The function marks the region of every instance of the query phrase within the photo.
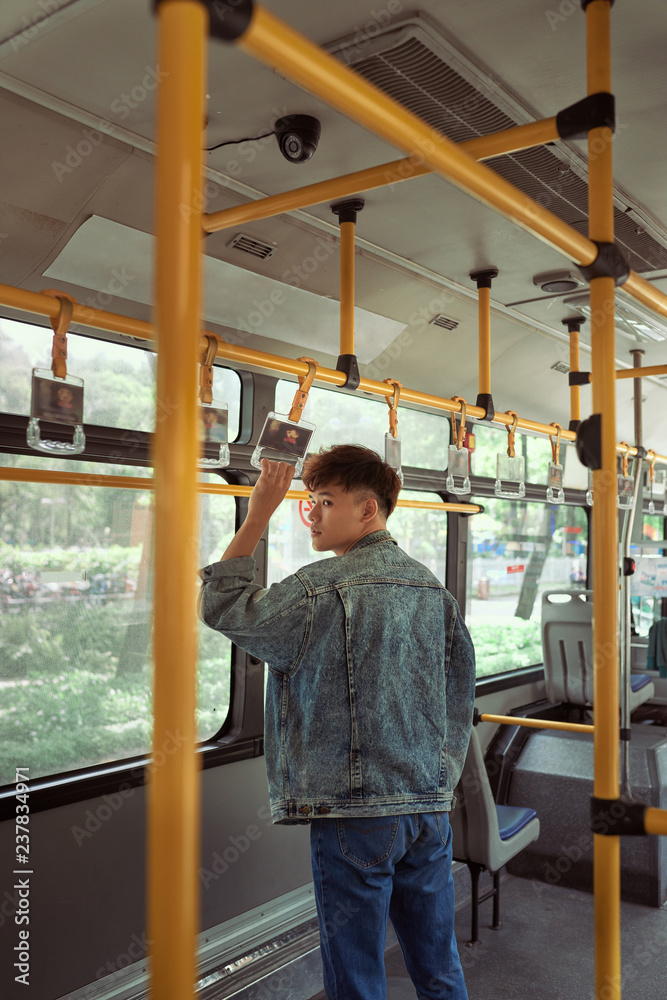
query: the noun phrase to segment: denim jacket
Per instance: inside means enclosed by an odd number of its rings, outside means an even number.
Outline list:
[[[212,564],[201,571],[200,618],[210,626],[268,665],[265,719],[265,754],[273,821],[286,823],[324,817],[336,818],[448,811],[463,765],[470,736],[475,685],[474,648],[456,602],[428,569],[401,550],[386,530],[365,535],[348,553],[311,564],[265,590],[254,584],[255,561],[247,556]]]

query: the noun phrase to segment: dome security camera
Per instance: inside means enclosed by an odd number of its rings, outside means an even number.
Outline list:
[[[319,120],[307,115],[294,114],[285,116],[275,122],[275,131],[281,153],[289,161],[293,163],[301,163],[310,159],[317,148],[321,132],[321,126]]]

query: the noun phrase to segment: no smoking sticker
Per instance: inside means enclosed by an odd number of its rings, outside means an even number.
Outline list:
[[[308,500],[301,500],[299,503],[299,514],[301,519],[303,523],[306,527],[310,527],[311,524],[306,515],[313,509],[313,505],[312,501]]]

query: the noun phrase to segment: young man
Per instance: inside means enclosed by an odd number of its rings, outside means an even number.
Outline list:
[[[254,584],[254,549],[291,484],[292,466],[266,460],[250,499],[247,518],[219,562],[202,570],[201,618],[269,666],[265,724],[265,753],[273,822],[310,821],[312,863],[318,909],[325,988],[329,1000],[385,1000],[384,953],[387,920],[390,916],[419,998],[467,999],[454,933],[454,896],[451,872],[452,838],[448,815],[470,737],[474,695],[474,651],[456,602],[428,569],[402,551],[385,527],[401,486],[395,472],[374,452],[358,446],[337,446],[307,460],[302,476],[314,502],[310,514],[312,546],[318,552],[333,551],[335,557],[319,561],[265,590]]]

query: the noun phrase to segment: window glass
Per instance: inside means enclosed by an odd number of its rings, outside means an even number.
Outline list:
[[[156,356],[152,351],[75,334],[68,334],[68,373],[84,379],[84,422],[109,427],[119,427],[149,432],[154,429]],[[28,416],[30,412],[31,372],[33,367],[51,368],[52,333],[50,329],[0,318],[0,411]],[[229,439],[234,440],[238,433],[240,410],[240,379],[235,371],[214,366],[213,397],[229,404]]]
[[[303,418],[317,427],[310,446],[311,453],[336,444],[360,444],[376,451],[384,458],[385,433],[389,430],[388,407],[385,401],[361,395],[350,395],[320,388],[315,388],[310,391]],[[447,463],[447,449],[449,442],[450,425],[446,414],[434,414],[399,406],[398,432],[401,443],[401,463],[405,466],[444,470]],[[276,411],[288,414],[296,389],[296,383],[281,380],[276,387]]]
[[[151,737],[151,651],[153,492],[146,490],[1,481],[0,492],[0,686],[4,692],[0,712],[0,742],[3,747],[0,783],[12,781],[15,761],[22,761],[34,778],[147,752]],[[231,654],[229,641],[200,624],[199,701],[199,736],[206,739],[219,730],[229,708]],[[202,566],[223,549],[234,532],[234,498],[203,495],[201,543]],[[13,456],[0,456],[3,465],[20,464]]]
[[[503,499],[484,500],[485,512],[471,517],[467,583],[466,621],[475,645],[478,677],[485,676],[543,662],[540,625],[542,596],[548,590],[585,588],[588,524],[585,509],[577,507],[520,502]]]
[[[474,427],[475,441],[475,449],[472,459],[472,470],[475,475],[496,479],[496,457],[498,453],[506,454],[507,446],[507,430],[501,426],[477,423]],[[548,466],[552,459],[552,450],[549,438],[517,432],[515,438],[515,453],[525,457],[526,481],[535,484],[548,484]],[[584,490],[588,489],[588,470],[579,462],[574,445],[562,441],[559,456],[560,463],[564,468],[564,486]]]
[[[653,544],[665,539],[665,518],[661,515],[644,515],[642,526],[642,537],[644,544],[631,545],[631,556],[635,559],[636,567],[635,572],[630,578],[632,624],[636,635],[646,638],[653,623],[662,617],[662,600],[667,597],[667,556],[664,548]]]
[[[324,558],[332,558],[333,552],[317,553],[312,550],[307,520],[308,503],[303,501],[284,501],[272,519],[269,538],[268,585],[283,579],[303,566]],[[401,548],[414,558],[425,564],[444,585],[445,580],[447,520],[445,511],[397,507],[388,520],[387,527]],[[436,494],[402,490],[399,499],[425,500],[441,502]]]

